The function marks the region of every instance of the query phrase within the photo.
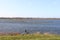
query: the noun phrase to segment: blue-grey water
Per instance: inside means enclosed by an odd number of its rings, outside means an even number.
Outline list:
[[[60,20],[33,20],[21,21],[13,21],[0,19],[0,32],[17,32],[24,33],[24,31],[25,29],[29,31],[30,33],[37,32],[48,32],[53,33],[60,34]]]

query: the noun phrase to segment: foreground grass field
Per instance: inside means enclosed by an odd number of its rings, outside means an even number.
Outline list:
[[[41,34],[23,34],[25,35],[20,34],[20,35],[11,36],[11,35],[0,36],[0,40],[60,40],[60,35],[55,35],[51,34],[47,35]]]

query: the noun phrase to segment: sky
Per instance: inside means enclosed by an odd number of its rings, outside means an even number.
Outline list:
[[[0,17],[34,17],[47,18],[60,18],[60,0],[0,0]]]

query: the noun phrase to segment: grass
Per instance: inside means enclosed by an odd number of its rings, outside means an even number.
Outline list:
[[[49,35],[39,34],[23,34],[25,35],[20,34],[20,35],[11,36],[11,35],[0,36],[0,40],[60,40],[60,35],[51,35],[53,34]]]

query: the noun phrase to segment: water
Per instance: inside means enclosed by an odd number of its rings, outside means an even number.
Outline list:
[[[48,32],[53,33],[60,34],[60,20],[33,20],[21,21],[16,21],[6,20],[0,19],[0,32],[17,32],[24,33],[24,31],[25,29],[29,31],[30,33],[37,32],[43,32],[41,33],[45,32]]]

